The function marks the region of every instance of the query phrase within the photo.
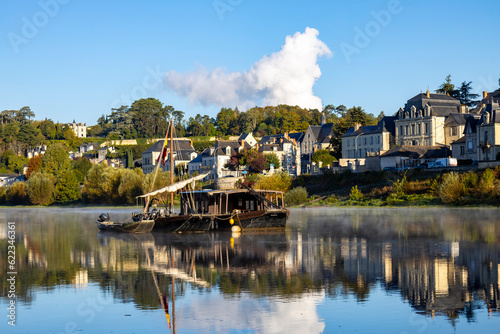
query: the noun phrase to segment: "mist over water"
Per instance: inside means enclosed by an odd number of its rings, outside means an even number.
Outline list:
[[[287,229],[284,233],[216,234],[115,234],[98,232],[95,221],[102,210],[45,208],[41,209],[8,209],[0,211],[0,242],[2,253],[6,247],[6,221],[16,221],[18,323],[14,329],[5,321],[0,324],[1,333],[65,332],[66,326],[82,332],[103,333],[162,332],[279,333],[364,332],[397,333],[488,332],[499,325],[500,277],[500,211],[496,209],[406,209],[376,208],[292,209]],[[132,210],[112,210],[108,213],[116,220],[126,219]],[[9,302],[3,285],[0,306],[4,310]],[[168,305],[168,317],[160,301],[162,296]],[[5,271],[0,271],[0,285],[6,282]],[[0,264],[5,268],[5,255]]]

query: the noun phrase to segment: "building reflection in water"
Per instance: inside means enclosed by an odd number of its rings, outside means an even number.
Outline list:
[[[121,234],[96,234],[95,230],[76,226],[70,229],[71,235],[60,231],[58,224],[46,224],[43,233],[30,226],[19,228],[19,237],[23,238],[20,264],[24,273],[29,277],[31,271],[63,269],[68,273],[67,282],[79,289],[86,288],[90,282],[99,282],[103,289],[112,290],[115,298],[134,301],[140,309],[159,309],[161,296],[165,295],[169,301],[182,299],[188,287],[207,291],[216,288],[229,297],[243,294],[256,297],[275,296],[308,305],[312,308],[326,298],[353,296],[360,302],[367,300],[375,287],[382,286],[389,294],[398,294],[420,314],[456,318],[462,314],[473,321],[475,309],[485,307],[493,313],[498,311],[500,284],[500,218],[495,210],[486,217],[476,219],[477,211],[468,216],[467,211],[441,211],[425,216],[418,210],[339,210],[327,211],[297,210],[292,212],[290,228],[286,232],[236,235],[226,234],[149,234],[143,235]],[[47,240],[47,235],[56,240],[64,238],[68,244],[53,248]],[[24,286],[54,284],[41,278],[38,282],[23,281]],[[322,326],[314,313],[316,328],[319,332]]]

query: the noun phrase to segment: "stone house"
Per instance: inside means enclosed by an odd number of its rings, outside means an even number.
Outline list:
[[[475,110],[481,117],[476,127],[478,147],[478,161],[485,161],[500,160],[500,92],[496,91],[491,93],[483,92],[483,99],[478,105]]]
[[[404,108],[400,108],[396,115],[395,126],[395,141],[396,145],[433,146],[440,144],[451,144],[452,141],[460,138],[460,129],[464,127],[465,123],[457,117],[450,121],[447,126],[449,133],[446,133],[445,128],[446,120],[450,114],[465,114],[469,113],[468,108],[460,105],[460,101],[445,94],[431,94],[427,89],[427,93],[421,93],[408,100]]]
[[[280,161],[280,170],[286,171],[292,175],[301,175],[301,157],[300,144],[294,139],[301,136],[290,137],[288,133],[281,135],[271,135],[262,137],[258,144],[258,152],[265,154],[269,154],[274,153]]]
[[[151,172],[156,168],[158,163],[162,163],[164,170],[170,170],[170,162],[166,163],[170,155],[170,141],[169,139],[165,148],[165,140],[158,140],[150,147],[142,153],[142,169],[145,175]],[[176,162],[174,158],[174,167],[181,163],[187,164],[190,161],[196,156],[196,152],[192,144],[191,140],[184,138],[174,138],[173,142],[174,154],[175,151],[180,160]],[[164,150],[162,162],[157,161]]]

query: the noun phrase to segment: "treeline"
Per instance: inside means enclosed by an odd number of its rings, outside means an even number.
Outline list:
[[[117,168],[109,167],[102,163],[97,165],[91,164],[87,158],[79,158],[71,161],[65,149],[61,144],[51,144],[43,156],[39,155],[29,159],[25,182],[18,181],[9,186],[0,188],[0,204],[20,205],[31,204],[36,205],[65,204],[79,201],[96,204],[134,204],[137,196],[141,195],[145,192],[164,187],[170,183],[170,176],[169,172],[158,171],[155,183],[153,183],[154,172],[144,176],[141,168]],[[164,201],[161,197],[157,200]]]
[[[40,121],[34,120],[35,114],[30,108],[26,106],[18,110],[3,110],[0,114],[0,149],[2,153],[11,149],[17,155],[24,155],[27,149],[54,140],[64,140],[68,142],[69,146],[75,145],[76,136],[72,130],[68,125],[60,123],[56,123],[49,119]]]

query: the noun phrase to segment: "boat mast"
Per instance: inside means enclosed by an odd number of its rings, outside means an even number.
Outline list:
[[[174,184],[174,171],[173,152],[173,118],[171,118],[170,121],[170,134],[171,132],[170,141],[170,185]],[[174,203],[174,194],[172,191],[171,193],[170,206],[171,204],[170,212],[173,213]]]

